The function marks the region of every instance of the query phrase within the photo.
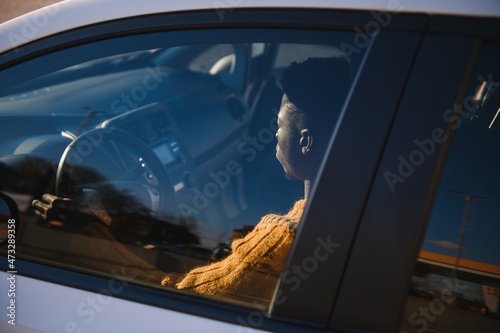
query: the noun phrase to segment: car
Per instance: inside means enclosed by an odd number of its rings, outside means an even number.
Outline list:
[[[65,0],[0,24],[0,300],[2,332],[458,332],[500,332],[500,260],[500,187],[498,143],[500,138],[500,3],[490,0],[470,2],[394,0],[359,1],[201,0],[174,2],[148,0]],[[244,243],[271,219],[283,220],[294,239],[277,256],[278,247],[250,258],[243,255],[239,262],[255,260],[254,271],[245,271],[230,283],[247,287],[225,294],[217,286],[210,293],[152,280],[160,273],[185,280],[195,272],[229,262]],[[289,107],[316,109],[320,121],[300,131],[304,157],[321,144],[316,173],[305,178],[284,162],[282,142]],[[291,78],[297,95],[314,96],[314,103],[290,98],[285,78],[293,69],[315,61],[323,67],[311,79]],[[319,97],[318,88],[328,82],[336,86]],[[332,73],[322,60],[340,64]],[[228,269],[215,279],[226,279],[235,271]],[[301,202],[303,214],[290,215]]]

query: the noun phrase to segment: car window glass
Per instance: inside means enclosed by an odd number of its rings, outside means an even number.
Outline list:
[[[500,45],[491,43],[483,46],[466,96],[458,114],[448,113],[444,115],[455,131],[452,145],[441,180],[413,278],[401,332],[500,332],[500,311],[499,307],[500,287],[500,221],[500,184],[498,174],[500,158],[496,144],[500,139],[500,120],[497,116],[500,111],[500,67],[498,61],[500,54]]]
[[[275,61],[275,67],[284,68],[288,66],[293,62],[301,62],[305,60],[310,57],[310,54],[315,54],[316,57],[342,57],[347,56],[339,49],[340,45],[336,45],[328,44],[325,45],[303,44],[298,49],[296,44],[283,43],[279,46],[277,55]]]
[[[59,50],[10,67],[1,72],[0,83],[0,167],[2,174],[0,191],[15,199],[21,214],[16,250],[19,258],[69,269],[121,277],[158,288],[191,292],[255,306],[269,306],[304,207],[304,180],[314,181],[318,175],[309,166],[320,164],[362,56],[346,62],[338,45],[353,38],[348,32],[259,29],[207,30],[151,33],[103,40]],[[306,62],[308,66],[287,75],[291,62]],[[313,110],[317,117],[301,115],[300,110]],[[289,94],[282,105],[284,89]]]

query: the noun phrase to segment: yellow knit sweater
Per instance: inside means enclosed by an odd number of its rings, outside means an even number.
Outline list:
[[[261,306],[271,301],[279,276],[283,268],[295,234],[295,227],[300,220],[306,204],[306,200],[299,200],[286,215],[272,214],[265,215],[252,231],[243,238],[233,241],[231,248],[232,252],[229,256],[220,261],[196,268],[184,275],[170,273],[166,274],[138,257],[114,239],[106,226],[100,223],[92,224],[83,229],[73,242],[71,251],[79,260],[80,266],[114,274],[118,273],[124,277],[147,281],[203,294],[229,298],[249,302],[258,301]]]
[[[270,214],[264,216],[254,229],[246,236],[232,243],[232,253],[226,258],[218,262],[191,270],[187,275],[180,277],[173,275],[166,276],[161,283],[167,286],[174,286],[179,289],[185,289],[204,294],[243,300],[250,300],[271,301],[280,274],[283,268],[295,234],[295,226],[299,222],[305,207],[306,200],[301,200],[296,202],[294,206],[286,215]]]

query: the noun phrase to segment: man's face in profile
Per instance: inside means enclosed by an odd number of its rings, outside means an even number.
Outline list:
[[[292,115],[293,109],[296,107],[290,102],[285,94],[282,99],[280,110],[278,114],[278,129],[276,133],[277,144],[276,147],[276,157],[283,167],[287,177],[292,178],[297,178],[297,168],[299,167],[300,147],[299,140],[300,142],[300,132]]]

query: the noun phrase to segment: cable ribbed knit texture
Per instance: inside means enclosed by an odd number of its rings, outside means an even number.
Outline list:
[[[100,223],[93,223],[82,229],[72,243],[71,252],[80,260],[79,264],[84,267],[111,274],[118,274],[123,277],[156,283],[181,289],[189,290],[203,294],[229,298],[242,301],[251,302],[258,300],[260,305],[266,305],[271,301],[295,234],[295,227],[299,222],[306,204],[305,200],[296,201],[294,206],[286,215],[270,214],[264,216],[254,229],[243,238],[233,241],[231,254],[226,258],[220,261],[193,269],[185,275],[172,273],[167,274],[138,257],[114,239],[106,226]]]
[[[245,237],[234,241],[231,247],[233,252],[226,258],[218,262],[209,265],[196,268],[183,277],[172,275],[166,276],[161,283],[166,286],[174,286],[179,289],[191,290],[203,294],[240,299],[242,300],[255,299],[270,301],[272,297],[292,243],[295,232],[295,226],[299,222],[305,207],[306,201],[301,200],[296,202],[294,206],[286,215],[270,214],[264,216],[255,228]]]

